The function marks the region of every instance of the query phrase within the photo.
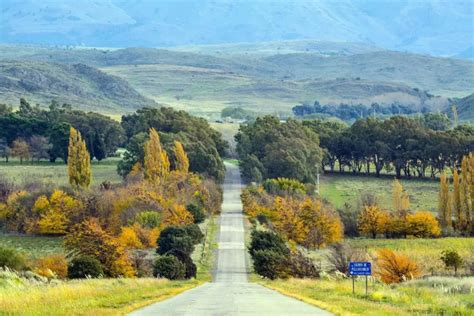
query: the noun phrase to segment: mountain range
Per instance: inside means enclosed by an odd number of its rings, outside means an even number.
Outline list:
[[[399,104],[418,110],[449,111],[451,103],[459,101],[460,119],[472,120],[472,98],[460,99],[474,92],[474,61],[437,57],[379,49],[375,47],[351,43],[305,41],[284,41],[249,44],[202,45],[181,47],[174,50],[147,48],[105,49],[62,48],[28,45],[0,45],[0,103],[18,104],[19,96],[46,105],[53,99],[70,103],[79,108],[113,114],[122,114],[143,106],[164,105],[186,110],[193,114],[213,119],[219,118],[221,110],[228,106],[238,106],[262,114],[290,115],[292,106],[303,103],[312,104],[316,100],[325,104],[363,104],[368,106],[375,103],[385,106]]]
[[[51,0],[1,0],[0,5],[0,43],[33,43],[37,44],[106,47],[167,47],[212,44],[310,39],[335,42],[357,42],[392,50],[406,51],[441,56],[452,56],[458,58],[473,58],[474,34],[474,2],[470,0],[332,0],[270,0],[89,0],[63,1]]]

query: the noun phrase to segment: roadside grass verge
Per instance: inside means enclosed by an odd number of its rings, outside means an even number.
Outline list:
[[[122,315],[141,307],[167,298],[199,285],[201,281],[196,280],[180,281],[170,281],[162,279],[148,279],[113,279],[77,280],[45,285],[30,285],[26,287],[0,287],[0,314],[11,315]]]
[[[257,282],[269,288],[340,315],[418,315],[422,314],[435,315],[474,315],[474,277],[460,279],[450,278],[438,278],[417,280],[390,286],[372,280],[369,284],[369,295],[365,297],[365,278],[356,282],[356,294],[352,295],[352,281],[348,279],[322,279],[318,280],[300,279],[278,280],[273,281],[260,279]]]
[[[425,239],[421,238],[411,239],[377,239],[355,238],[346,238],[345,240],[351,247],[360,249],[366,251],[373,258],[375,258],[377,249],[389,249],[405,255],[415,261],[423,273],[427,275],[435,274],[449,275],[453,273],[452,271],[447,271],[443,263],[440,258],[442,250],[448,250],[455,249],[466,262],[470,262],[474,260],[474,238],[464,237],[448,237],[442,238]],[[307,251],[309,255],[325,272],[330,268],[330,264],[327,258],[330,249],[325,249]],[[459,274],[465,274],[469,273],[469,267],[465,265],[459,269]]]
[[[195,250],[192,255],[192,258],[197,267],[197,275],[196,279],[203,282],[208,282],[212,280],[212,270],[214,266],[215,256],[215,251],[217,248],[216,236],[218,231],[218,225],[216,216],[213,215],[206,220],[202,225],[200,225],[205,237],[201,243],[196,246]]]

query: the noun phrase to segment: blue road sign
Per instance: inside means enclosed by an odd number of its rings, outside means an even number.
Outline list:
[[[352,276],[367,276],[372,275],[371,267],[371,263],[369,262],[350,262],[349,267],[349,274]]]

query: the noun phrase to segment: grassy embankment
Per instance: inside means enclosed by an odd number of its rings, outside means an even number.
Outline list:
[[[104,279],[60,281],[54,281],[49,284],[27,282],[0,274],[0,314],[29,315],[121,315],[141,307],[173,296],[211,280],[211,275],[216,245],[215,238],[218,225],[213,217],[203,225],[206,237],[203,243],[196,246],[193,257],[198,269],[197,279],[178,281],[170,281],[162,279],[145,278],[139,279]],[[33,253],[32,257],[48,254],[64,252],[60,239],[37,237],[22,237],[0,236],[0,246],[10,246],[28,253]]]
[[[472,290],[474,286],[474,277],[459,279],[444,277],[435,277],[427,279],[422,279],[391,286],[373,281],[369,281],[369,296],[364,295],[365,279],[361,279],[356,282],[356,294],[352,295],[352,281],[348,279],[344,280],[327,279],[315,280],[296,279],[271,281],[265,280],[257,281],[263,285],[316,306],[320,307],[339,315],[372,315],[376,316],[389,315],[474,315],[474,294]]]
[[[254,275],[253,280],[267,287],[340,315],[416,315],[420,314],[441,315],[474,315],[474,278],[432,277],[412,281],[396,285],[386,285],[375,279],[369,279],[369,295],[365,297],[365,278],[356,281],[356,295],[352,294],[352,280],[324,274],[322,278],[314,280],[296,279],[270,281],[261,279]],[[456,249],[464,259],[471,260],[474,252],[474,238],[442,238],[438,239],[352,239],[348,241],[353,247],[366,248],[372,257],[376,250],[382,248],[388,248],[405,254],[417,262],[424,274],[430,275],[430,269],[434,268],[438,272],[443,271],[442,263],[439,259],[441,251],[445,249]],[[309,254],[325,269],[329,266],[326,257],[328,250],[313,251]]]

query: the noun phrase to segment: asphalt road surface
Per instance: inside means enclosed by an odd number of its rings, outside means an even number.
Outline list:
[[[129,315],[190,315],[194,316],[205,315],[257,315],[261,316],[268,315],[332,315],[327,312],[254,283],[249,283],[247,279],[248,269],[248,263],[244,240],[245,233],[244,228],[244,220],[240,195],[242,186],[238,167],[226,163],[227,171],[224,186],[224,199],[220,221],[220,230],[218,238],[217,265],[212,283],[208,283],[187,291],[164,301],[153,304],[133,312]]]

